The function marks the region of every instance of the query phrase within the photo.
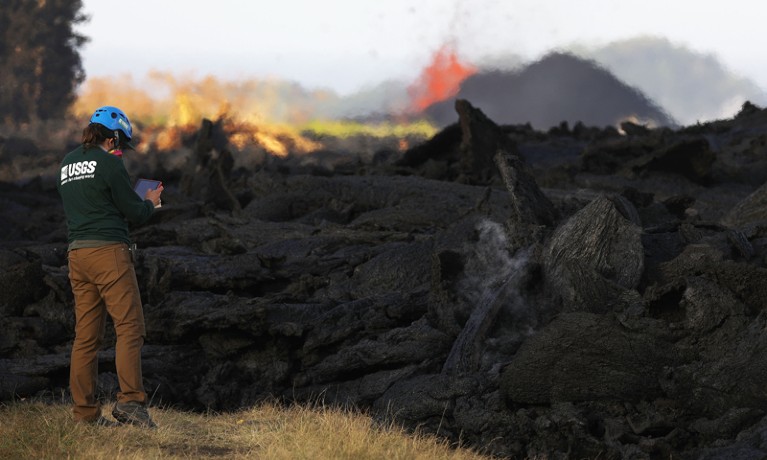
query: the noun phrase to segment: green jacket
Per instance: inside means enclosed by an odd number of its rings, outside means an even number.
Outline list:
[[[134,192],[127,172],[120,157],[108,153],[96,146],[85,149],[82,145],[66,155],[61,164],[60,175],[57,187],[62,199],[68,227],[68,242],[83,240],[95,240],[130,243],[128,223],[136,225],[146,222],[155,210],[151,200],[143,200]]]

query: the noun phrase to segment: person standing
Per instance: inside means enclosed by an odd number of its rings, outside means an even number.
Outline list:
[[[60,177],[57,188],[62,200],[67,222],[69,278],[74,297],[75,331],[70,364],[70,385],[75,421],[103,425],[116,424],[101,415],[101,405],[96,396],[98,369],[97,353],[103,343],[107,314],[111,317],[116,334],[115,361],[120,390],[111,415],[120,423],[149,427],[156,427],[147,410],[148,400],[143,384],[141,354],[145,333],[143,310],[132,257],[129,224],[139,225],[147,221],[161,202],[162,186],[148,191],[143,199],[134,192],[122,158],[123,149],[133,148],[131,123],[123,111],[114,106],[103,106],[94,112],[87,127],[83,130],[82,144],[66,155],[60,166]]]

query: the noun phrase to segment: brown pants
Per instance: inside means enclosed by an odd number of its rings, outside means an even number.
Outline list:
[[[69,261],[69,276],[75,300],[75,337],[71,354],[70,385],[74,406],[73,410],[76,421],[92,421],[101,415],[101,407],[96,395],[98,368],[97,353],[103,343],[107,312],[112,319],[116,333],[115,362],[120,389],[117,398],[120,403],[131,401],[146,403],[146,394],[143,386],[141,364],[141,349],[144,343],[145,327],[139,289],[130,253],[126,244],[118,243],[96,248],[84,248],[71,250],[68,255]]]

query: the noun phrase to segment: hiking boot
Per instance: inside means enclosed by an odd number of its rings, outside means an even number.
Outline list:
[[[98,418],[91,420],[83,420],[78,422],[94,426],[109,427],[114,427],[122,425],[115,421],[110,420],[100,415]]]
[[[134,401],[130,401],[125,403],[116,403],[112,412],[113,417],[120,423],[133,425],[148,428],[156,428],[157,426],[151,418],[145,405]]]

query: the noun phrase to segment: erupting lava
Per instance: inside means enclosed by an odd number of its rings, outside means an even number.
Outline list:
[[[476,68],[470,65],[459,62],[454,49],[448,45],[443,45],[435,54],[430,65],[425,68],[416,82],[408,89],[411,99],[411,109],[419,113],[432,104],[446,99],[454,95],[458,92],[461,83],[468,77],[476,73]]]

